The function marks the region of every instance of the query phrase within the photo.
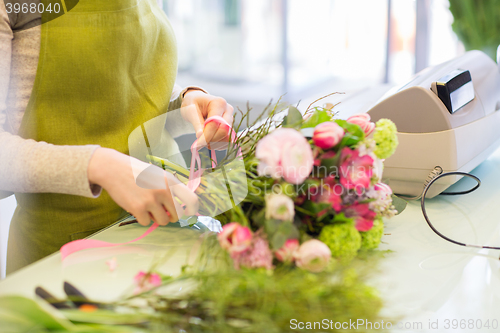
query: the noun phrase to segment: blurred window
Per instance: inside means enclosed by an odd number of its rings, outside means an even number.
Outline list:
[[[451,59],[464,51],[451,29],[452,17],[448,9],[448,0],[221,0],[164,0],[164,7],[176,32],[179,50],[179,73],[223,84],[254,83],[281,86],[285,90],[297,91],[306,90],[329,80],[344,82],[358,82],[365,86],[388,81],[393,84],[404,82],[415,72],[416,54],[415,46],[417,34],[425,48],[420,54],[420,66],[436,64]],[[417,3],[426,8],[417,16]],[[418,24],[426,24],[425,29],[419,29]],[[387,17],[389,2],[391,15]],[[391,38],[387,44],[387,35]]]

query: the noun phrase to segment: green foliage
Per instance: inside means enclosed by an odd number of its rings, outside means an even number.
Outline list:
[[[320,321],[325,318],[335,321],[348,321],[353,318],[364,318],[372,321],[379,320],[378,315],[382,303],[375,289],[364,284],[359,272],[351,267],[330,267],[329,271],[318,274],[283,266],[271,273],[264,270],[238,270],[228,269],[211,273],[198,271],[181,279],[199,287],[187,294],[163,296],[152,294],[146,297],[149,305],[157,315],[151,319],[150,332],[178,332],[182,330],[189,332],[259,332],[274,333],[290,331],[290,320],[294,318],[301,321]],[[173,280],[164,287],[175,285],[179,281]]]
[[[335,223],[337,224],[328,225],[323,228],[318,238],[318,239],[324,243],[330,248],[333,257],[339,258],[347,260],[354,258],[361,246],[361,236],[352,223]]]
[[[299,129],[301,127],[303,120],[302,114],[300,112],[296,107],[290,106],[288,109],[288,113],[286,117],[284,119],[282,126],[284,127],[295,128]]]
[[[407,204],[407,202],[403,199],[393,194],[391,197],[392,197],[392,203],[395,208],[397,212],[396,216],[397,215],[398,215],[406,208]]]
[[[330,113],[326,110],[319,108],[315,108],[315,109],[311,116],[302,124],[302,128],[313,128],[320,124],[324,122],[331,121],[332,117]]]
[[[88,320],[77,320],[75,324],[64,318],[57,310],[44,303],[39,303],[33,300],[19,296],[4,296],[0,298],[0,332],[30,332],[43,333],[56,332],[60,333],[67,332],[90,333],[120,333],[145,332],[135,327],[130,327],[122,326],[123,322],[123,314],[111,313],[108,315],[114,318],[122,316],[122,321],[115,321],[116,326],[102,325],[102,322],[92,319],[96,317],[96,313],[85,313],[77,310],[81,319],[86,318]],[[144,315],[140,321],[144,322]],[[85,321],[88,324],[80,324]]]
[[[384,225],[382,220],[376,219],[374,222],[373,227],[368,231],[364,232],[360,232],[361,238],[362,238],[361,243],[361,249],[366,250],[371,250],[375,249],[379,246],[384,230]]]
[[[321,159],[321,168],[317,168],[317,172],[320,176],[324,176],[332,174],[337,174],[339,169],[340,160],[341,154],[337,153],[334,157],[330,158],[325,158]]]
[[[324,202],[314,202],[310,200],[307,200],[302,206],[303,209],[308,212],[310,216],[312,216],[321,220],[321,217],[325,216],[326,218],[326,214],[322,214],[326,211],[330,211],[332,207],[330,203]]]
[[[264,228],[265,232],[269,238],[271,247],[273,250],[277,250],[283,246],[287,239],[296,239],[299,237],[299,233],[297,229],[293,223],[288,221],[284,221],[272,219],[266,219],[265,221]]]
[[[344,146],[352,147],[356,145],[360,141],[364,140],[365,136],[364,132],[359,125],[354,124],[350,123],[345,120],[338,119],[334,121],[345,130],[345,135],[340,143],[340,147],[346,147]]]
[[[463,43],[467,50],[479,49],[489,55],[492,59],[496,61],[496,52],[497,48],[500,43],[500,34],[497,32],[500,31],[500,8],[498,0],[450,0],[450,10],[454,17],[454,21],[452,27],[454,31]]]

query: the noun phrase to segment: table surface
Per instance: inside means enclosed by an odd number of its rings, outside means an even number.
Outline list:
[[[379,290],[385,301],[384,315],[399,318],[401,330],[394,327],[393,332],[495,332],[494,325],[500,326],[500,251],[461,247],[445,241],[435,234],[424,221],[419,202],[411,202],[403,213],[387,221],[381,250],[391,250],[379,264],[379,271],[370,280]],[[63,281],[67,281],[82,289],[91,298],[103,301],[113,300],[132,290],[134,275],[140,270],[146,270],[167,249],[170,256],[159,270],[166,274],[177,275],[183,265],[194,256],[192,251],[200,232],[172,226],[160,228],[144,239],[133,244],[112,248],[88,250],[73,254],[63,262],[57,253],[15,273],[0,282],[0,294],[19,294],[33,298],[35,286],[42,286],[56,296],[63,298]],[[446,235],[471,244],[500,246],[499,216],[500,210],[500,149],[471,173],[482,179],[482,186],[476,191],[463,197],[440,196],[427,203],[429,216],[437,228]],[[118,243],[136,238],[146,230],[142,226],[132,225],[120,227],[115,225],[97,234],[95,239]],[[113,272],[109,271],[106,261],[115,257],[119,267]],[[464,330],[460,328],[460,321],[467,326]],[[470,328],[470,320],[474,321],[474,328]],[[454,322],[458,325],[458,329],[453,329]],[[484,328],[487,320],[490,328]],[[464,185],[462,180],[456,186]],[[478,329],[479,323],[484,327]]]

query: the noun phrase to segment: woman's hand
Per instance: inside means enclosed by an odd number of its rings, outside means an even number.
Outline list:
[[[185,93],[181,109],[181,113],[184,119],[192,123],[196,132],[196,136],[200,141],[200,145],[208,144],[210,148],[223,149],[227,141],[227,130],[223,127],[219,128],[219,124],[212,122],[208,124],[204,127],[205,120],[216,115],[223,117],[231,126],[233,121],[233,107],[220,97],[216,97],[198,90],[189,90]],[[217,142],[222,142],[222,145],[213,145]],[[211,142],[213,147],[210,146]]]
[[[99,185],[105,189],[116,203],[134,216],[141,225],[148,226],[152,220],[160,225],[165,225],[171,222],[177,222],[180,216],[196,214],[198,207],[198,197],[170,173],[164,171],[160,168],[143,162],[114,150],[106,148],[98,148],[95,152],[90,161],[88,169],[88,176],[91,183]],[[179,198],[186,206],[185,213],[173,196]]]

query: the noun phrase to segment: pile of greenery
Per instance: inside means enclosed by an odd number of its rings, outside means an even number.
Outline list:
[[[222,332],[290,332],[294,318],[297,322],[311,323],[328,321],[331,325],[361,319],[372,322],[387,322],[387,318],[380,318],[379,313],[383,304],[375,288],[364,283],[380,255],[371,253],[366,257],[360,257],[348,263],[332,262],[328,269],[320,273],[313,273],[290,266],[281,266],[272,271],[261,269],[234,269],[227,254],[219,249],[214,234],[207,236],[196,265],[183,268],[183,273],[178,277],[163,276],[161,285],[136,295],[129,296],[115,302],[106,304],[80,299],[65,300],[73,308],[57,310],[46,304],[17,296],[0,297],[0,326],[3,332],[93,332],[109,333],[120,332],[148,333],[191,332],[195,333]],[[155,263],[148,274],[152,274],[169,256],[165,256],[162,260]],[[360,327],[360,332],[366,332],[365,327]]]

